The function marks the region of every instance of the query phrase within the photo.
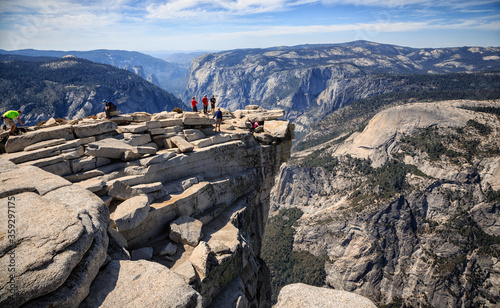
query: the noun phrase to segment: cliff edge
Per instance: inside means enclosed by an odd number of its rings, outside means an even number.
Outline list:
[[[278,110],[264,110],[256,106],[247,106],[246,110],[233,112],[225,111],[220,133],[214,130],[212,117],[197,113],[186,112],[138,113],[117,115],[108,120],[101,116],[71,121],[49,121],[42,126],[29,128],[25,134],[10,137],[3,145],[4,154],[0,155],[0,194],[2,210],[0,236],[0,266],[7,274],[0,277],[0,304],[5,307],[146,307],[199,307],[233,305],[258,307],[269,305],[269,276],[267,268],[260,258],[261,241],[269,209],[269,195],[280,166],[290,155],[293,125],[281,119],[285,112]],[[250,124],[257,121],[261,126],[253,129]]]

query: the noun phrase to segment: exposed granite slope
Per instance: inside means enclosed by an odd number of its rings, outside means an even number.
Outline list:
[[[10,199],[16,202],[16,238],[11,242],[6,229],[1,231],[0,259],[3,269],[15,260],[17,276],[15,282],[1,276],[0,304],[15,307],[23,305],[37,307],[75,307],[86,298],[83,307],[127,305],[156,305],[166,299],[175,307],[205,307],[228,289],[240,282],[242,291],[235,299],[255,307],[268,305],[269,282],[265,265],[260,258],[261,241],[269,209],[269,194],[280,165],[289,157],[293,128],[288,121],[276,121],[283,116],[283,111],[268,111],[249,105],[247,115],[225,111],[222,132],[214,132],[212,117],[197,113],[118,114],[109,120],[99,117],[60,123],[51,120],[46,127],[31,128],[27,133],[9,138],[3,147],[8,153],[0,155],[0,197],[6,214]],[[260,122],[261,128],[254,132],[250,130],[250,115]],[[165,279],[176,281],[176,289],[155,288],[166,283]],[[179,228],[169,225],[174,222],[196,222]],[[2,228],[9,228],[8,216],[2,215]],[[175,298],[168,292],[178,292]],[[16,292],[9,292],[12,285]]]
[[[499,176],[500,168],[500,122],[498,117],[491,113],[475,111],[461,107],[500,107],[499,101],[448,101],[432,103],[419,103],[391,108],[377,114],[363,132],[354,134],[341,143],[325,145],[317,158],[323,162],[323,168],[300,167],[300,161],[293,165],[283,165],[272,193],[272,212],[282,208],[297,207],[305,212],[296,229],[294,249],[308,251],[315,255],[328,255],[330,260],[325,266],[327,274],[326,284],[336,289],[350,291],[367,297],[379,304],[402,303],[411,307],[427,306],[438,307],[476,306],[496,307],[500,301],[500,274],[498,261],[500,248]]]

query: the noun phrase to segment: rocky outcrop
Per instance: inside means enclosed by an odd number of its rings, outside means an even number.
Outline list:
[[[191,307],[202,307],[202,302],[200,294],[183,281],[183,279],[163,265],[153,262],[142,260],[137,261],[117,260],[113,260],[100,272],[92,285],[90,293],[80,306],[89,308],[98,307]]]
[[[16,206],[12,216],[2,215],[3,226],[10,229],[0,233],[0,259],[5,269],[11,264],[15,265],[15,276],[1,278],[0,304],[15,307],[23,305],[37,307],[53,306],[76,307],[82,302],[82,307],[149,306],[206,307],[220,295],[237,282],[242,284],[241,300],[255,307],[268,305],[269,272],[260,257],[260,247],[269,208],[269,194],[280,165],[289,157],[293,128],[288,121],[275,120],[267,115],[282,112],[261,110],[261,125],[269,128],[269,137],[262,143],[250,129],[237,127],[241,120],[226,110],[220,133],[213,130],[213,119],[200,113],[121,114],[108,120],[98,118],[63,123],[49,128],[43,127],[31,128],[24,134],[9,138],[4,146],[8,153],[0,154],[0,197],[6,214],[10,203]],[[13,229],[15,237],[7,236]]]
[[[352,135],[340,146],[335,150],[334,155],[344,155],[348,154],[359,158],[370,159],[375,167],[385,164],[390,157],[391,153],[402,137],[410,135],[417,130],[432,127],[464,127],[468,121],[474,118],[470,111],[461,108],[459,107],[473,103],[469,101],[453,101],[451,102],[441,102],[424,104],[420,103],[399,106],[385,110],[379,113],[372,118],[367,126],[361,133]]]
[[[323,288],[310,286],[300,283],[288,285],[282,288],[279,295],[278,302],[272,308],[294,308],[309,307],[326,308],[330,307],[375,308],[376,306],[373,302],[366,298],[349,292],[325,288]]]
[[[377,304],[404,304],[411,307],[426,306],[438,307],[459,306],[474,306],[495,307],[500,299],[498,284],[499,275],[498,262],[500,244],[498,184],[499,140],[500,122],[495,114],[470,110],[480,106],[498,108],[498,101],[449,101],[445,102],[412,104],[386,109],[375,116],[363,132],[354,134],[341,143],[329,143],[308,157],[298,153],[294,165],[283,165],[272,193],[272,212],[282,208],[299,207],[304,213],[295,229],[294,250],[308,250],[315,255],[326,255],[330,258],[325,265],[327,285],[335,289],[349,291],[367,297]],[[319,160],[324,167],[301,167],[302,162],[311,164]]]
[[[54,305],[64,307],[76,306],[88,295],[90,285],[106,258],[108,239],[106,232],[109,221],[109,212],[101,199],[89,191],[62,178],[32,166],[19,167],[5,160],[0,158],[2,184],[1,189],[2,207],[6,215],[1,215],[2,231],[0,250],[1,262],[6,274],[0,277],[0,301],[4,306],[17,307],[23,304],[27,307],[48,307]]]

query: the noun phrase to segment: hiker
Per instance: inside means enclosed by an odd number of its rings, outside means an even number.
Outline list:
[[[193,111],[193,112],[197,112],[198,111],[197,108],[197,101],[195,100],[195,96],[193,96],[192,99],[191,103]]]
[[[204,97],[202,99],[203,110],[204,114],[208,114],[208,99],[206,95],[204,95]]]
[[[117,109],[116,105],[109,101],[105,100],[103,100],[104,106],[105,104],[105,108],[106,118],[108,118],[108,120],[111,116],[111,112],[113,112],[117,110]]]
[[[211,100],[210,98],[211,109],[211,113],[215,113],[215,110],[216,100],[213,94]]]
[[[9,110],[2,115],[2,119],[4,123],[10,127],[9,135],[14,135],[15,133],[16,127],[15,120],[16,118],[20,125],[24,125],[19,117],[21,113],[21,110]]]
[[[222,112],[219,107],[218,109],[215,113],[213,117],[214,118],[216,118],[216,132],[218,127],[218,129],[219,133],[220,131],[220,127],[222,120],[223,116]]]

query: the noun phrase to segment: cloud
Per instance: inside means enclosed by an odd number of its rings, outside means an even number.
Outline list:
[[[179,18],[184,19],[202,16],[218,16],[218,18],[224,18],[232,16],[242,16],[266,13],[279,12],[284,11],[297,6],[319,2],[319,0],[296,0],[292,1],[282,0],[174,0],[159,4],[150,4],[146,9],[148,13],[147,19],[167,19],[174,20]]]

